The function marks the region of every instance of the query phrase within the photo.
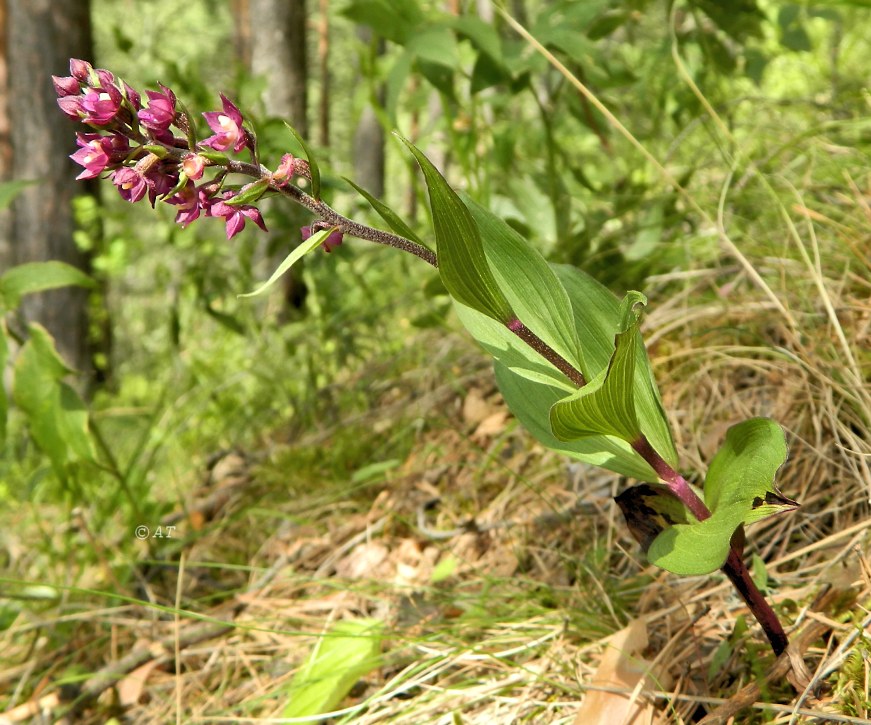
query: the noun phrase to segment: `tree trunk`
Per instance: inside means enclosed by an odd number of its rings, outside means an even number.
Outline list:
[[[248,4],[247,24],[250,38],[250,69],[253,74],[265,77],[266,83],[263,100],[266,115],[286,120],[304,138],[308,138],[307,88],[308,84],[306,0],[246,0]],[[304,306],[307,290],[303,277],[303,264],[297,264],[283,277],[284,305],[282,312],[285,317],[294,317]],[[287,253],[287,232],[278,228],[265,243],[274,267]]]
[[[371,104],[366,104],[359,119],[354,134],[353,149],[355,181],[376,197],[381,199],[384,194],[385,168],[385,137],[384,130]],[[384,51],[385,44],[383,39],[373,40],[373,32],[367,27],[362,26],[356,31],[360,40],[370,45],[370,53],[367,62],[371,69],[375,67],[378,58]],[[375,90],[373,102],[378,104],[383,108],[386,97],[386,86],[380,82]],[[361,69],[360,74],[364,73],[366,69]],[[366,82],[364,78],[360,82]]]
[[[84,270],[88,268],[88,259],[76,246],[73,239],[74,224],[72,198],[81,188],[75,177],[78,171],[68,156],[75,148],[73,124],[58,109],[50,74],[67,75],[70,57],[89,59],[92,55],[89,0],[69,0],[59,3],[48,0],[7,0],[7,32],[6,41],[8,80],[7,93],[12,153],[12,177],[16,179],[36,179],[39,183],[24,190],[13,203],[10,236],[11,256],[16,264],[33,261],[60,260]],[[42,323],[56,339],[58,350],[73,369],[92,373],[88,345],[87,290],[70,287],[24,298],[21,308],[24,320]]]
[[[304,138],[308,136],[307,106],[306,0],[249,0],[249,15],[251,38],[250,57],[250,67],[253,74],[265,76],[267,84],[263,99],[267,115],[282,118],[292,125]]]

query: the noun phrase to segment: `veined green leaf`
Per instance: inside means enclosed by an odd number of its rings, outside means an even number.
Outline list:
[[[498,361],[495,368],[497,384],[510,410],[529,433],[549,449],[581,461],[613,471],[619,474],[641,480],[656,480],[657,476],[651,467],[622,439],[608,435],[596,435],[569,441],[558,440],[552,433],[547,413],[552,406],[564,397],[564,391],[556,387],[521,378]]]
[[[306,159],[309,165],[312,185],[311,194],[315,199],[320,200],[320,195],[321,181],[319,167],[316,159],[309,146],[299,133],[289,124],[285,122],[285,125],[302,148],[306,156]]]
[[[468,209],[427,157],[408,140],[397,134],[400,139],[412,152],[421,168],[428,188],[434,223],[438,254],[439,271],[446,288],[452,297],[462,304],[482,312],[506,325],[515,317],[488,264],[477,227]]]
[[[250,184],[236,195],[225,201],[228,206],[241,206],[247,204],[253,204],[260,200],[268,189],[269,179],[263,178]]]
[[[670,572],[683,576],[708,574],[722,567],[728,556],[733,533],[742,523],[747,509],[739,503],[721,508],[704,521],[676,525],[666,529],[652,542],[648,551],[648,558],[651,563]]]
[[[571,302],[566,291],[554,272],[539,252],[508,224],[469,198],[463,195],[462,200],[471,213],[480,234],[485,255],[497,283],[517,317],[542,340],[578,370],[584,370],[582,351],[574,321]]]
[[[429,248],[401,218],[401,217],[388,206],[351,180],[343,176],[345,181],[353,187],[360,195],[364,197],[373,208],[391,228],[394,232],[406,238]]]
[[[317,232],[292,250],[290,254],[283,261],[267,281],[263,283],[260,287],[251,292],[238,295],[239,298],[246,298],[260,295],[266,291],[297,262],[320,245],[335,228],[331,228]]]
[[[705,574],[720,568],[728,556],[732,536],[738,527],[796,508],[797,504],[781,495],[774,483],[776,473],[786,460],[787,448],[784,433],[780,426],[770,419],[753,418],[731,427],[727,433],[725,442],[710,464],[704,490],[707,507],[712,511],[711,517],[703,521],[674,527],[661,533],[651,546],[648,555],[652,563],[674,573],[682,575]]]
[[[608,367],[575,393],[553,405],[550,414],[551,426],[555,436],[561,440],[572,440],[593,435],[612,435],[631,443],[642,435],[635,408],[634,386],[638,330],[641,314],[635,310],[636,304],[646,304],[646,299],[640,292],[629,292],[623,302],[621,324],[615,339],[615,350]]]
[[[77,393],[62,380],[70,371],[56,351],[53,338],[42,326],[34,323],[29,326],[29,338],[18,355],[15,366],[13,384],[13,397],[16,404],[25,414],[33,439],[42,451],[48,455],[57,474],[62,479],[66,477],[67,465],[81,461],[96,461],[96,454],[89,430],[87,409]]]
[[[58,261],[26,263],[10,268],[0,276],[0,298],[7,309],[17,307],[21,297],[27,294],[68,286],[94,287],[95,281],[79,269],[68,264]]]
[[[608,289],[578,268],[567,265],[551,265],[571,300],[575,322],[583,352],[583,360],[586,366],[582,370],[589,381],[608,366],[614,351],[614,334],[620,324],[620,302]],[[678,459],[667,418],[663,408],[659,392],[641,336],[637,334],[634,390],[636,413],[641,429],[654,449],[673,467],[677,467]]]
[[[749,511],[755,498],[764,499],[768,493],[780,494],[774,485],[776,473],[786,460],[788,454],[784,432],[775,421],[765,418],[752,418],[728,428],[724,444],[711,461],[706,478],[704,490],[706,506],[713,511],[725,506],[740,503],[746,504]]]
[[[356,681],[381,665],[381,643],[383,635],[383,623],[374,619],[361,619],[338,622],[320,639],[301,670],[294,677],[290,685],[290,700],[284,710],[283,717],[288,718],[314,716],[332,711],[347,696]]]

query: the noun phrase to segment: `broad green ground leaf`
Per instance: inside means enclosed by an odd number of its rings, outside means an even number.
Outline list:
[[[640,424],[636,415],[634,389],[638,329],[641,314],[636,310],[636,304],[646,304],[646,298],[639,292],[629,292],[623,302],[620,328],[615,338],[615,351],[608,366],[574,394],[558,402],[551,408],[550,419],[554,435],[561,440],[572,440],[593,435],[612,435],[631,443],[641,436]]]
[[[678,575],[687,576],[708,574],[722,567],[728,556],[732,534],[742,524],[746,510],[744,506],[738,504],[721,508],[704,521],[672,526],[661,533],[652,543],[647,553],[649,561],[659,567]]]
[[[90,277],[77,268],[59,261],[25,263],[11,268],[0,275],[0,299],[7,310],[17,307],[21,297],[27,294],[68,286],[93,287],[95,283]]]
[[[239,298],[245,298],[257,296],[265,292],[298,261],[307,254],[311,252],[319,246],[329,235],[334,229],[331,228],[317,232],[297,246],[291,252],[272,274],[270,278],[259,287],[251,292],[238,295]]]
[[[485,255],[496,281],[514,312],[523,323],[574,367],[582,372],[585,367],[569,297],[556,275],[539,252],[507,223],[467,197],[461,198],[471,213],[480,235]]]
[[[752,418],[728,428],[724,444],[711,461],[706,478],[704,490],[706,504],[713,512],[721,507],[738,503],[746,503],[748,510],[752,508],[753,500],[758,498],[764,500],[767,493],[780,494],[774,485],[776,473],[786,460],[788,452],[783,430],[775,421],[765,418]]]
[[[69,464],[84,461],[96,461],[96,454],[89,430],[87,410],[79,395],[62,380],[70,371],[56,351],[53,338],[42,326],[34,323],[29,326],[29,338],[19,353],[14,367],[13,394],[14,403],[25,413],[33,439],[41,450],[49,457],[59,478],[65,478]]]
[[[414,155],[423,172],[429,193],[437,244],[439,271],[446,288],[452,297],[460,303],[484,313],[506,324],[513,319],[514,315],[488,264],[476,224],[467,208],[435,167],[420,150],[402,136],[398,136]]]
[[[783,429],[771,419],[753,418],[731,427],[727,433],[725,442],[710,464],[705,485],[705,501],[713,516],[703,521],[674,527],[663,532],[651,545],[648,555],[651,562],[671,572],[682,575],[706,574],[720,568],[727,558],[732,536],[741,524],[749,524],[771,515],[794,509],[797,504],[781,495],[774,483],[776,473],[786,460],[787,448]]]
[[[347,695],[356,682],[381,664],[381,645],[383,634],[383,623],[372,618],[337,622],[318,642],[302,668],[295,676],[290,685],[290,700],[282,714],[286,718],[313,716],[333,711]]]
[[[311,195],[316,199],[320,200],[320,192],[321,184],[319,167],[316,159],[313,153],[303,137],[289,124],[285,122],[285,125],[302,148],[310,168],[311,182]]]
[[[343,176],[345,181],[355,189],[365,199],[390,227],[394,232],[423,246],[429,247],[419,237],[402,219],[399,215],[388,206],[351,180]]]

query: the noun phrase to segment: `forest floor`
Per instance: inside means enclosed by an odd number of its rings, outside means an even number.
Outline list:
[[[337,411],[316,430],[274,429],[256,450],[218,452],[208,461],[192,462],[186,505],[160,523],[177,528],[167,539],[144,542],[134,591],[118,589],[118,601],[68,608],[33,625],[33,638],[9,639],[17,665],[1,675],[7,684],[35,669],[74,666],[82,676],[59,691],[45,678],[45,689],[7,713],[5,722],[40,721],[35,710],[54,711],[64,699],[81,703],[69,722],[258,722],[306,712],[333,712],[328,721],[363,723],[520,723],[671,722],[726,721],[747,685],[736,723],[870,722],[868,616],[871,597],[866,483],[846,440],[867,446],[867,436],[832,406],[835,375],[783,358],[776,364],[749,349],[694,336],[687,325],[737,324],[759,314],[759,307],[718,305],[695,309],[692,321],[674,299],[648,318],[646,336],[686,469],[699,469],[712,456],[729,425],[753,413],[787,422],[792,458],[780,473],[780,488],[803,505],[798,512],[750,528],[746,557],[791,634],[816,626],[814,640],[800,644],[805,677],[784,677],[749,611],[721,575],[679,579],[647,565],[611,499],[626,481],[546,451],[519,427],[504,407],[484,357],[460,336],[425,333],[417,342],[432,351],[428,363],[389,374],[377,367],[337,384],[367,397],[363,412]],[[789,333],[772,321],[766,334],[788,348]],[[113,581],[108,563],[93,575],[95,589]],[[375,654],[360,661],[354,638]],[[351,681],[329,676],[347,665]],[[359,624],[349,636],[339,623]],[[317,715],[286,722],[319,722]],[[694,285],[714,284],[701,275]],[[686,354],[696,344],[700,357]]]

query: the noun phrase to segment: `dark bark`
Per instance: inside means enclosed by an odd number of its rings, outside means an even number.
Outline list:
[[[75,149],[74,126],[58,109],[50,75],[68,75],[69,57],[90,59],[92,55],[89,0],[69,0],[59,3],[48,0],[7,0],[8,104],[12,153],[12,177],[16,179],[37,179],[39,183],[24,190],[13,203],[10,236],[11,258],[17,264],[34,261],[57,260],[88,270],[88,258],[75,246],[72,198],[83,190],[75,179],[78,167],[67,157]],[[44,325],[55,338],[60,352],[71,367],[90,374],[91,366],[88,345],[87,290],[70,287],[24,298],[21,310],[25,321],[36,321]]]

